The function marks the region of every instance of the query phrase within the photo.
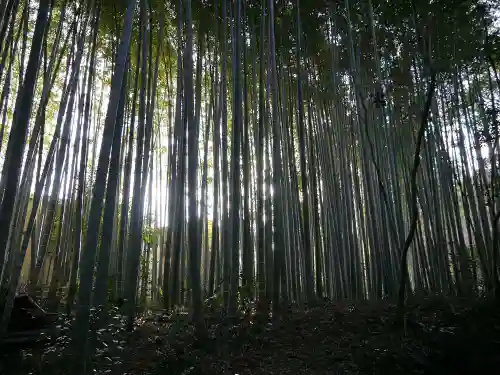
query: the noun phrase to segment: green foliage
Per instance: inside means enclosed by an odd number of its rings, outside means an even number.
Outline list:
[[[162,228],[156,228],[149,226],[144,225],[143,228],[143,233],[142,237],[144,242],[147,246],[156,246],[160,237],[162,232]]]
[[[146,245],[151,246],[153,242],[153,236],[154,232],[152,228],[148,227],[144,227],[143,229],[143,233],[142,238]]]
[[[255,300],[254,295],[255,297],[255,291],[257,287],[256,283],[246,283],[248,284],[238,287],[238,299],[239,311],[246,313],[250,313],[254,306]],[[241,274],[240,277],[244,277]]]
[[[207,314],[211,314],[218,313],[222,312],[224,301],[223,296],[221,292],[217,292],[205,300],[204,307],[206,315]]]

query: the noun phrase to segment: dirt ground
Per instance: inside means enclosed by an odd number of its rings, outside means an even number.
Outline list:
[[[194,330],[186,314],[149,313],[140,318],[133,333],[127,331],[124,317],[116,313],[105,328],[98,330],[95,339],[96,354],[92,359],[96,374],[127,375],[270,374],[456,374],[498,374],[500,366],[500,309],[496,303],[483,300],[473,301],[427,298],[408,306],[405,329],[394,328],[395,306],[385,302],[343,303],[339,304],[327,301],[310,308],[294,308],[281,316],[260,324],[248,315],[231,321],[213,317],[207,320],[208,338],[202,342],[195,339]],[[2,350],[0,357],[0,374],[10,375],[31,374],[67,374],[67,349],[71,322],[67,319],[58,325],[58,334],[42,346],[21,350]]]

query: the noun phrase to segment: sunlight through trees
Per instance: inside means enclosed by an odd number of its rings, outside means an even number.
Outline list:
[[[189,310],[201,338],[205,333],[204,312],[208,304],[217,304],[228,317],[234,317],[249,300],[258,317],[281,314],[289,303],[312,303],[325,297],[334,300],[398,300],[424,294],[479,295],[500,293],[499,256],[499,105],[500,101],[498,9],[487,1],[273,0],[120,0],[0,0],[0,313],[0,339],[7,329],[16,292],[27,291],[49,310],[75,313],[72,341],[75,371],[85,372],[96,330],[90,329],[93,310],[99,311],[99,322],[106,321],[106,307],[121,299],[131,327],[139,310],[182,306]]]

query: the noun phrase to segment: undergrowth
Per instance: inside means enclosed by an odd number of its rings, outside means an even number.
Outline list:
[[[117,308],[110,310],[110,318],[106,326],[97,330],[94,343],[96,355],[92,359],[94,374],[131,375],[190,374],[431,374],[494,374],[500,365],[500,310],[495,302],[485,300],[427,298],[408,304],[405,329],[397,329],[392,325],[396,307],[388,302],[337,303],[326,301],[307,307],[291,306],[279,316],[265,321],[257,321],[251,311],[252,304],[247,300],[246,309],[237,317],[226,319],[214,305],[206,311],[207,339],[202,342],[196,339],[195,330],[186,311],[178,309],[172,312],[147,312],[137,320],[132,333],[126,329],[126,320]],[[0,362],[0,373],[5,375],[36,374],[66,374],[70,360],[67,350],[72,319],[61,317],[56,325],[57,332],[42,345],[27,349],[2,351]]]

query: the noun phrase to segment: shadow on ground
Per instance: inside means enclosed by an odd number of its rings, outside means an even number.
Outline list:
[[[243,316],[232,322],[213,317],[207,320],[210,335],[204,343],[197,341],[187,315],[180,314],[170,315],[160,313],[145,315],[131,334],[125,330],[123,317],[116,315],[106,328],[99,330],[96,343],[97,354],[93,360],[96,374],[123,375],[154,375],[173,374],[177,375],[222,374],[403,374],[496,374],[500,365],[500,310],[497,304],[485,300],[473,301],[426,298],[408,307],[407,323],[404,331],[395,329],[393,323],[396,307],[386,302],[345,304],[337,304],[326,301],[315,307],[292,309],[279,318],[258,325],[250,316]],[[57,338],[48,341],[44,346],[21,351],[17,359],[4,354],[0,364],[0,373],[7,375],[22,374],[65,374],[64,363],[68,362],[65,349],[68,340],[63,339],[71,322],[66,322]]]

